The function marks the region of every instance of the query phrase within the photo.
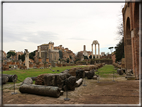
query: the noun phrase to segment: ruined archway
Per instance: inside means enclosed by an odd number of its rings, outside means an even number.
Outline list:
[[[126,28],[125,41],[125,51],[126,49],[125,53],[126,63],[126,68],[128,69],[132,69],[132,50],[131,41],[131,37],[130,24],[130,19],[128,16],[126,23]]]
[[[95,45],[95,58],[99,58],[100,60],[100,45],[98,41],[96,40],[94,40],[92,44],[92,60],[93,58],[93,45]],[[98,45],[98,56],[96,53],[96,45]]]

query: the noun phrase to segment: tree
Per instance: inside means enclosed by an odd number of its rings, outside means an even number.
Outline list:
[[[18,54],[18,60],[22,59],[21,58],[20,54],[19,56]]]
[[[112,54],[113,48],[113,47],[109,47],[108,50],[109,48]]]
[[[116,61],[120,61],[123,57],[124,59],[124,37],[123,39],[124,34],[123,25],[123,21],[124,20],[120,19],[121,20],[119,25],[118,28],[117,34],[119,35],[118,40],[119,38],[119,42],[116,46],[115,49]],[[121,15],[122,17],[122,14]]]
[[[8,53],[7,51],[7,58],[11,58],[9,57],[14,56],[17,54],[14,52],[9,51]]]
[[[24,61],[25,59],[25,53],[21,55],[21,60]]]
[[[29,56],[30,59],[34,60],[35,52],[37,51],[34,51],[30,53]]]
[[[116,45],[115,49],[116,49],[115,53],[116,57],[116,61],[120,61],[123,57],[124,59],[124,39],[122,38],[120,42]]]
[[[92,59],[92,55],[90,55],[89,58]]]
[[[121,40],[122,39],[124,34],[123,26],[123,22],[122,19],[120,25],[119,23],[117,34],[120,35],[116,38],[119,40]]]

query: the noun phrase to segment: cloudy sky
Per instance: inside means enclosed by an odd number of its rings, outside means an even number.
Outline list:
[[[115,47],[119,41],[115,39],[118,37],[117,30],[118,32],[118,25],[120,24],[122,16],[121,15],[121,10],[125,3],[4,3],[3,6],[3,50],[6,52],[10,51],[8,50],[24,51],[24,49],[28,49],[31,52],[37,49],[37,46],[45,43],[49,43],[50,41],[54,42],[54,46],[62,45],[62,46],[71,50],[75,53],[79,51],[83,50],[83,45],[86,45],[86,50],[91,52],[91,45],[93,40],[97,40],[100,44],[100,52],[109,52],[111,51],[107,48],[111,46]]]

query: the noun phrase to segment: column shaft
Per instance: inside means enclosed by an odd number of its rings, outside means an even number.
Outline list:
[[[95,45],[95,59],[96,57],[96,43]]]
[[[93,58],[93,43],[92,45],[92,60]]]
[[[98,43],[98,56],[100,60],[100,45]]]

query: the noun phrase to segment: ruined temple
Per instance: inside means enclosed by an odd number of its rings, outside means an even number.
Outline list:
[[[65,60],[69,59],[69,62],[73,62],[75,59],[75,55],[72,51],[67,48],[65,48],[61,45],[54,47],[55,50],[60,50],[62,53],[62,60],[67,61]]]
[[[43,63],[47,62],[58,61],[59,59],[59,50],[54,50],[54,43],[52,42],[47,43],[49,44],[43,44],[39,46],[37,46],[37,50],[35,54],[35,62],[43,62]]]

